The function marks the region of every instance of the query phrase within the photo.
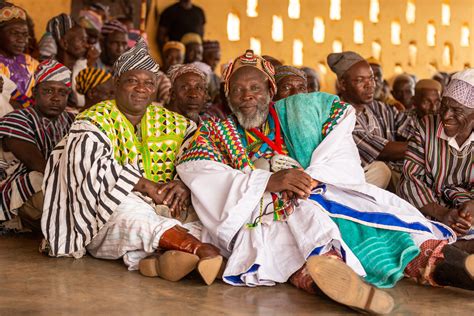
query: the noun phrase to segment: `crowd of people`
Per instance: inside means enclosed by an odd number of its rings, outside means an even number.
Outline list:
[[[129,270],[138,270],[144,275],[178,281],[195,269],[209,286],[217,277],[232,285],[250,287],[288,282],[309,293],[322,292],[339,303],[368,312],[389,313],[394,305],[391,295],[379,289],[393,287],[403,276],[431,286],[451,286],[474,291],[474,69],[465,69],[447,76],[419,79],[410,74],[398,75],[389,87],[379,60],[350,51],[328,54],[327,65],[337,75],[336,95],[320,92],[320,77],[312,67],[297,68],[280,62],[276,56],[258,56],[250,49],[223,66],[222,75],[216,73],[221,57],[219,41],[204,40],[205,12],[187,0],[182,0],[162,12],[157,34],[161,66],[150,55],[145,36],[139,36],[127,18],[110,17],[107,7],[99,3],[82,9],[77,19],[64,13],[52,18],[38,44],[33,36],[26,10],[7,2],[0,4],[0,232],[34,232],[42,235],[41,251],[51,256],[80,258],[87,253],[101,259],[122,259]]]

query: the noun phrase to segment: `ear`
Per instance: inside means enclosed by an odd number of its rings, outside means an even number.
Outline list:
[[[118,77],[114,77],[114,87],[118,89],[120,84],[120,78]]]
[[[344,93],[347,92],[346,83],[345,79],[341,78],[336,80],[338,85],[339,90]]]
[[[64,39],[64,35],[58,42],[59,47],[63,50],[66,50],[67,48],[67,42],[65,38]]]

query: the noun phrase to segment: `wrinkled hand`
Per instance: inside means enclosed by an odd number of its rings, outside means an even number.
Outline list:
[[[147,179],[143,177],[142,177],[135,186],[134,190],[144,194],[151,198],[155,204],[163,204],[163,199],[164,201],[165,194],[160,194],[159,191],[164,185],[163,183],[156,183]]]
[[[300,168],[296,169],[292,169],[282,170],[275,173],[271,176],[267,184],[266,191],[269,192],[283,192],[283,198],[294,198],[294,194],[295,195],[300,198],[307,199],[311,193],[311,190],[318,184],[317,180],[312,179],[303,169]]]
[[[457,235],[460,236],[466,235],[470,229],[472,222],[472,217],[470,221],[462,216],[460,210],[456,209],[451,209],[441,218],[441,222],[447,225],[454,230]]]
[[[190,197],[191,196],[190,191],[186,185],[180,180],[173,180],[161,186],[157,193],[161,196],[165,195],[163,199],[163,204],[167,205],[170,208],[171,214],[175,218],[179,216],[181,211],[186,210],[189,206],[191,202]]]
[[[93,66],[97,63],[96,62],[100,56],[100,52],[93,46],[91,46],[88,50],[86,56],[87,62],[87,66],[90,67],[95,67]]]

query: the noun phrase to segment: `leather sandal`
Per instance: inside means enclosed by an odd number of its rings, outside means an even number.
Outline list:
[[[173,250],[164,252],[163,254],[155,254],[143,259],[139,263],[139,270],[142,275],[150,277],[160,277],[166,280],[175,282],[180,280],[195,269],[199,261],[199,256],[185,252]]]
[[[368,313],[375,314],[388,314],[394,309],[394,300],[389,294],[363,281],[350,267],[340,260],[326,256],[311,256],[306,263],[307,269],[318,288],[326,295],[333,300],[354,309]]]

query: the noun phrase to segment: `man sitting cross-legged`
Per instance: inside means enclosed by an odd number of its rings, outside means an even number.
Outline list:
[[[388,294],[370,285],[384,288],[393,287],[404,275],[432,285],[449,285],[474,290],[474,257],[448,244],[456,239],[454,232],[443,224],[429,221],[410,204],[390,193],[366,183],[352,134],[356,119],[354,109],[336,96],[323,93],[297,94],[274,103],[270,102],[276,91],[272,65],[249,50],[229,66],[224,76],[226,94],[234,115],[224,120],[203,122],[177,167],[178,174],[191,190],[194,208],[203,224],[203,239],[216,244],[229,259],[222,279],[227,283],[240,286],[272,285],[289,281],[296,286],[314,294],[317,286],[331,298],[343,304],[375,313],[389,313],[394,303]],[[357,275],[364,276],[366,284]]]
[[[43,205],[43,196],[41,187],[47,159],[54,147],[68,131],[74,119],[74,114],[65,111],[68,97],[71,91],[71,72],[63,65],[53,60],[47,60],[39,65],[35,73],[35,79],[36,83],[33,89],[33,96],[36,106],[14,111],[0,119],[0,156],[7,164],[6,179],[0,179],[0,221],[8,221],[4,226],[14,229],[27,228],[39,233],[41,231],[40,222]]]
[[[196,267],[207,284],[211,284],[219,271],[222,261],[219,251],[212,245],[202,243],[186,231],[178,220],[158,215],[162,211],[160,206],[167,206],[175,217],[186,217],[190,202],[190,193],[184,184],[175,177],[175,160],[186,137],[195,129],[195,125],[181,115],[151,104],[157,85],[158,66],[149,54],[145,42],[141,38],[134,47],[119,57],[114,65],[114,73],[116,90],[115,99],[99,103],[78,115],[67,138],[63,139],[54,150],[46,167],[44,185],[45,200],[42,221],[42,230],[51,256],[73,256],[80,259],[87,251],[95,257],[106,259],[122,258],[130,270],[140,269],[147,276],[159,276],[172,281],[179,280]],[[170,250],[160,256],[154,255],[159,249]]]

